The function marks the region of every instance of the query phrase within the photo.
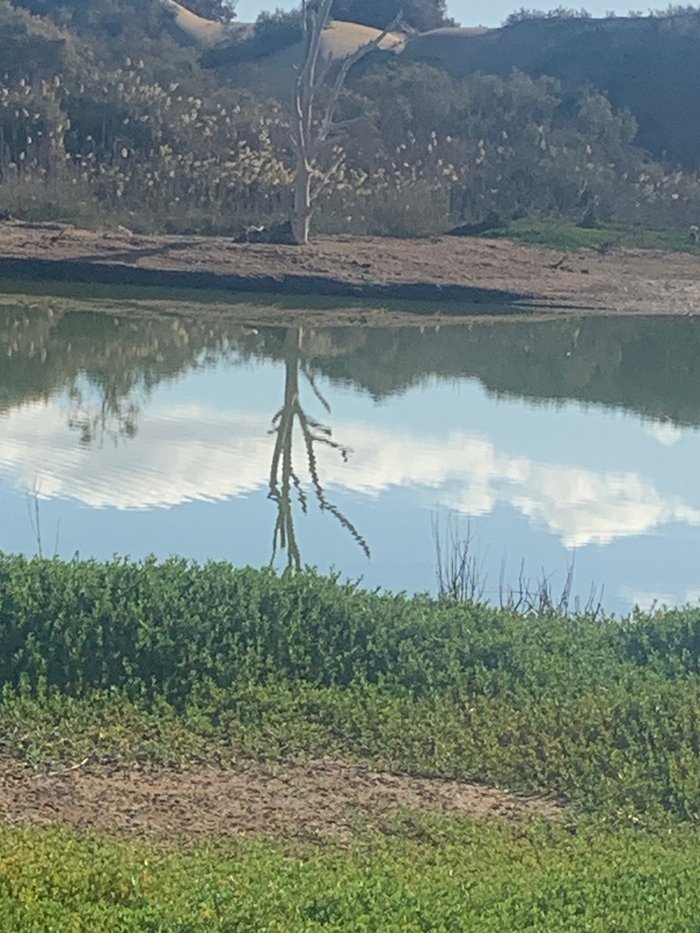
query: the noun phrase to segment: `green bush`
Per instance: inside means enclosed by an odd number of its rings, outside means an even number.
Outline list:
[[[476,603],[458,605],[419,595],[414,597],[369,592],[310,571],[296,576],[279,576],[271,571],[235,568],[225,563],[193,564],[183,559],[135,563],[120,558],[108,563],[32,559],[0,556],[0,684],[54,685],[71,694],[113,687],[160,692],[173,702],[182,702],[204,681],[224,688],[236,682],[263,681],[269,675],[321,687],[379,684],[418,696],[437,690],[478,691],[490,696],[509,695],[524,688],[535,696],[565,687],[569,697],[629,675],[680,679],[697,674],[700,609],[685,609],[649,616],[639,613],[626,622],[554,615],[523,618],[516,613]]]
[[[424,596],[409,597],[369,592],[311,572],[291,577],[215,563],[199,566],[180,559],[139,564],[117,559],[108,564],[0,557],[0,684],[47,684],[76,695],[88,689],[114,687],[159,692],[174,702],[183,702],[202,681],[225,687],[237,682],[262,681],[269,675],[323,687],[368,683],[404,690],[417,697],[435,690],[478,690],[490,695],[507,694],[524,686],[538,693],[566,683],[569,690],[604,682],[647,661],[628,655],[625,626],[567,618],[527,619],[483,605],[456,606]]]
[[[175,559],[164,562],[63,562],[7,556],[0,558],[0,721],[7,750],[37,761],[75,753],[167,763],[194,757],[215,760],[245,755],[345,755],[406,771],[475,778],[524,790],[551,791],[613,818],[700,820],[700,678],[697,648],[700,610],[688,608],[616,622],[549,614],[525,617],[484,605],[369,592],[311,572],[283,576],[216,563],[201,566]]]
[[[171,933],[247,930],[291,931],[420,931],[500,933],[504,930],[601,933],[616,929],[652,933],[695,930],[700,904],[700,865],[696,838],[681,830],[665,836],[634,832],[572,834],[557,828],[450,823],[407,815],[385,832],[344,848],[294,847],[248,841],[178,852],[147,845],[76,837],[66,832],[0,829],[0,926],[6,930],[147,931]]]

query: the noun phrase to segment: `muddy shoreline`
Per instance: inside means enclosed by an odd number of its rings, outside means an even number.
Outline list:
[[[269,295],[361,300],[378,304],[389,302],[424,303],[423,313],[448,315],[522,313],[555,309],[592,313],[700,314],[700,262],[694,254],[618,248],[602,253],[590,249],[567,253],[495,239],[445,237],[419,240],[342,237],[320,238],[307,247],[236,243],[224,237],[141,236],[125,229],[84,231],[64,224],[0,223],[0,287],[3,279],[102,286],[153,287],[215,292],[222,296]]]
[[[81,284],[124,285],[159,288],[217,290],[235,293],[270,295],[278,294],[299,296],[310,295],[338,298],[351,298],[371,301],[404,300],[412,302],[437,302],[485,305],[492,311],[494,307],[530,301],[531,296],[497,289],[485,289],[457,284],[444,286],[428,282],[413,282],[386,284],[369,282],[356,284],[326,276],[285,274],[278,276],[263,275],[243,276],[229,273],[149,268],[101,262],[85,262],[70,260],[14,259],[0,258],[0,278],[21,279],[49,282],[73,282]]]

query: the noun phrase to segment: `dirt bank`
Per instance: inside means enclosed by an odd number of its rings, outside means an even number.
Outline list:
[[[119,835],[142,835],[162,839],[183,837],[252,835],[304,839],[347,838],[358,823],[378,826],[404,808],[479,819],[524,817],[530,814],[553,819],[562,809],[550,800],[520,798],[500,790],[459,781],[407,777],[373,771],[339,762],[294,764],[233,770],[196,769],[177,771],[99,770],[93,773],[78,767],[51,774],[35,772],[11,759],[0,759],[0,819],[10,824],[61,825]]]
[[[700,260],[695,255],[647,250],[615,248],[603,254],[590,249],[568,254],[499,239],[443,238],[416,240],[341,237],[321,238],[308,247],[234,243],[224,238],[134,235],[122,228],[112,231],[87,231],[56,224],[33,225],[11,222],[0,225],[0,278],[211,289],[235,292],[363,298],[376,302],[388,300],[430,302],[429,310],[465,313],[459,304],[475,304],[488,313],[526,307],[580,309],[594,312],[700,314]]]

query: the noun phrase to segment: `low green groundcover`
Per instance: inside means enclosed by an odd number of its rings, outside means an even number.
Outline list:
[[[410,773],[469,778],[519,790],[549,792],[573,802],[577,809],[621,822],[657,823],[700,820],[700,608],[685,608],[613,621],[548,613],[526,617],[485,605],[371,592],[311,572],[285,576],[218,563],[196,566],[183,560],[105,563],[0,557],[0,749],[34,763],[78,760],[181,764],[191,760],[221,762],[239,757],[340,756]]]
[[[313,848],[291,850],[278,843],[241,842],[215,848],[175,851],[138,844],[81,838],[59,831],[0,830],[0,929],[25,933],[77,931],[149,931],[191,933],[218,931],[302,931],[310,930],[395,931],[571,931],[689,933],[696,930],[700,911],[700,847],[685,830],[658,837],[635,831],[569,833],[565,829],[409,820],[393,836],[367,839],[347,849]],[[409,827],[422,841],[405,838]]]

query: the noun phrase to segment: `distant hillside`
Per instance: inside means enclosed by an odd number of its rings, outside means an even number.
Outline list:
[[[466,28],[444,28],[414,36],[405,43],[393,39],[395,52],[403,47],[402,60],[427,63],[460,80],[478,73],[507,76],[517,69],[532,77],[551,76],[561,81],[564,91],[577,93],[587,87],[604,92],[616,109],[630,109],[638,124],[637,143],[655,156],[693,168],[700,167],[700,122],[695,118],[700,109],[700,11],[670,15],[614,17],[599,19],[574,16],[524,18],[500,29]],[[302,44],[297,42],[258,57],[255,70],[232,72],[230,65],[237,55],[240,43],[211,63],[229,66],[227,70],[241,80],[272,96],[283,97],[288,89],[290,69],[302,56]],[[338,58],[369,38],[369,30],[351,22],[333,23],[327,42],[329,56]]]
[[[663,19],[528,21],[493,31],[447,29],[416,36],[392,35],[351,74],[337,113],[344,126],[323,158],[333,176],[315,210],[316,231],[414,236],[495,219],[498,226],[518,217],[559,217],[592,226],[607,224],[685,228],[700,218],[700,177],[653,160],[636,144],[698,168],[700,75],[695,76],[700,15]],[[298,15],[270,14],[251,26],[209,21],[169,0],[0,0],[0,216],[37,220],[58,219],[83,224],[120,223],[132,229],[240,233],[246,226],[273,223],[288,218],[295,162],[289,130],[295,67],[303,54]],[[323,42],[324,58],[338,61],[378,34],[372,27],[336,20],[329,24]],[[594,87],[608,87],[617,108]],[[191,0],[195,9],[209,9],[209,0]]]
[[[508,75],[516,68],[534,77],[549,75],[559,79],[565,89],[579,90],[586,84],[605,92],[616,108],[629,108],[638,122],[638,143],[655,155],[695,167],[700,165],[700,30],[700,12],[672,16],[626,17],[600,19],[570,18],[543,18],[527,20],[481,34],[459,29],[442,29],[420,35],[409,42],[403,54],[407,60],[431,63],[459,79],[478,73]]]
[[[239,86],[248,88],[260,96],[275,98],[284,102],[291,100],[292,79],[303,58],[305,48],[299,26],[299,38],[273,49],[267,54],[247,54],[246,46],[258,47],[245,39],[221,46],[205,53],[202,62]],[[328,61],[339,62],[360,47],[374,40],[381,35],[381,30],[351,22],[332,20],[324,31],[321,47],[321,56]],[[404,47],[406,37],[399,33],[388,33],[381,42],[381,49],[387,53],[400,53]]]
[[[564,94],[591,88],[605,93],[615,109],[630,109],[638,125],[637,143],[656,157],[696,169],[700,165],[700,43],[700,11],[673,15],[596,18],[572,17],[527,17],[500,29],[444,28],[414,36],[404,43],[404,36],[388,36],[385,47],[401,54],[402,61],[427,63],[460,80],[478,73],[508,76],[516,69],[532,77],[551,76],[561,81]],[[76,34],[101,45],[101,52],[116,57],[130,44],[139,55],[147,54],[154,72],[167,70],[166,61],[173,61],[175,40],[190,47],[204,62],[241,87],[248,87],[258,95],[286,99],[294,66],[303,55],[303,45],[288,26],[280,44],[287,14],[272,14],[267,25],[279,26],[272,41],[245,41],[256,34],[253,24],[210,22],[171,0],[93,0],[12,0],[15,7],[49,18],[60,28],[53,33],[45,21],[34,20],[31,43],[14,31],[0,37],[3,71],[11,71],[20,61],[40,74],[52,71],[62,54],[66,35]],[[339,59],[376,35],[376,31],[353,22],[332,22],[325,42],[327,56]]]

